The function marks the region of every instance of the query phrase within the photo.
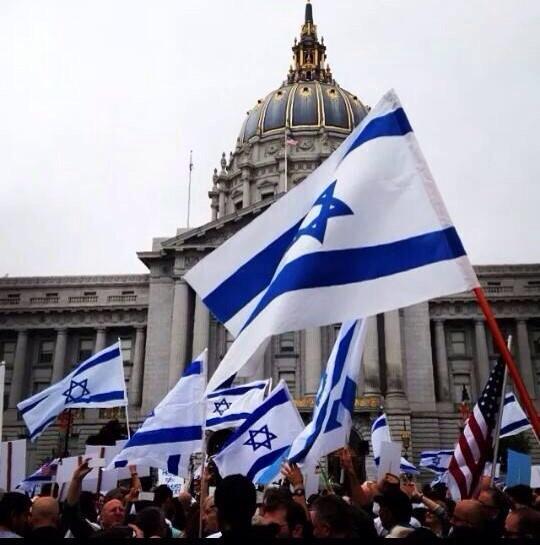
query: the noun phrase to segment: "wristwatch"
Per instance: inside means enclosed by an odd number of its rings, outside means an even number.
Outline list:
[[[293,496],[304,496],[305,494],[305,492],[303,488],[296,488],[292,493]]]

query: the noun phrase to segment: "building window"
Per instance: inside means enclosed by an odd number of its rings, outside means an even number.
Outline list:
[[[295,371],[286,370],[288,371],[279,371],[278,378],[279,380],[283,380],[285,381],[290,392],[293,397],[296,393],[296,375]]]
[[[295,352],[295,336],[294,332],[289,332],[283,334],[279,336],[279,352],[284,353],[291,353]]]
[[[95,343],[93,339],[85,338],[79,340],[79,344],[78,359],[78,363],[86,360],[90,358],[94,351],[94,347]]]
[[[50,384],[49,382],[41,381],[34,381],[32,385],[32,395],[34,395],[42,391],[51,385]]]
[[[466,336],[465,331],[459,330],[455,330],[449,332],[450,349],[451,355],[456,356],[466,356],[467,352]]]
[[[532,347],[533,355],[536,356],[540,356],[540,330],[534,330],[531,332],[532,342]],[[6,362],[7,364],[7,359]]]
[[[238,211],[242,209],[243,205],[243,201],[242,200],[238,200],[234,202],[234,207],[236,211]]]
[[[270,191],[269,193],[268,191],[266,192],[261,193],[261,200],[263,200],[271,198],[274,196],[274,191]]]
[[[40,342],[39,349],[38,359],[37,363],[42,365],[51,364],[53,359],[54,349],[54,341],[50,340],[45,340]]]
[[[125,337],[120,339],[122,355],[123,360],[124,364],[128,364],[132,362],[132,354],[133,342],[131,337]]]
[[[13,367],[14,360],[16,347],[16,342],[12,341],[5,341],[0,344],[0,361],[4,361],[6,365],[6,368]]]

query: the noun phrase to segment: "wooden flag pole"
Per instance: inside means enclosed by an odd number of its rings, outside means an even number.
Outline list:
[[[473,289],[479,305],[486,319],[487,324],[493,338],[494,342],[508,369],[508,372],[514,384],[523,407],[528,417],[536,437],[540,437],[540,419],[537,412],[524,384],[517,367],[510,352],[507,347],[490,306],[481,287]]]

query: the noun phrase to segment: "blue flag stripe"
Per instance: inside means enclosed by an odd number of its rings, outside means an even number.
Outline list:
[[[454,227],[450,227],[443,230],[429,233],[390,243],[361,248],[315,252],[306,254],[286,264],[273,281],[242,329],[244,329],[274,300],[281,295],[296,290],[326,287],[351,284],[388,276],[435,263],[458,258],[465,255],[465,251]]]
[[[169,428],[145,431],[139,431],[133,435],[123,448],[125,450],[131,447],[167,443],[174,443],[198,440],[198,439],[202,439],[202,426],[189,426],[183,427]]]
[[[229,396],[242,395],[252,390],[257,389],[263,390],[267,386],[267,382],[256,385],[244,387],[245,386],[240,386],[233,388],[221,390],[217,390],[207,395],[207,399],[217,398],[218,397]]]
[[[529,422],[527,418],[523,419],[515,422],[513,422],[501,428],[500,432],[500,436],[510,432],[514,431],[519,428],[521,427],[528,426]]]
[[[508,395],[505,397],[503,405],[508,405],[508,404],[516,402],[516,400],[513,394],[509,395]]]
[[[182,378],[189,377],[187,376],[197,375],[201,374],[202,370],[202,365],[200,361],[193,361],[185,370],[183,374],[182,373]]]
[[[286,446],[270,452],[258,458],[248,471],[246,475],[247,479],[253,480],[258,472],[265,468],[270,466],[286,452],[290,447]]]
[[[49,398],[48,394],[33,403],[26,406],[21,409],[19,409],[21,416],[23,415],[34,408],[42,402]]]
[[[371,429],[371,433],[372,433],[378,429],[387,425],[386,418],[384,417],[379,417],[373,424]]]
[[[249,419],[244,422],[228,439],[222,446],[221,451],[222,451],[229,445],[235,441],[241,436],[256,422],[270,411],[270,410],[275,407],[291,401],[285,389],[283,388],[275,394],[265,400],[252,414]]]
[[[176,455],[170,455],[167,461],[167,470],[168,472],[173,474],[178,475],[179,471],[179,466],[181,457],[180,453]]]
[[[115,358],[120,357],[120,349],[116,344],[111,350],[91,359],[77,367],[74,372],[73,377],[75,377],[95,366],[100,364],[105,363]]]
[[[224,416],[220,417],[210,418],[206,420],[206,426],[212,426],[223,423],[230,422],[234,422],[238,420],[244,420],[251,416],[251,413],[235,413]]]
[[[76,404],[83,403],[96,403],[117,400],[125,400],[125,393],[123,390],[119,390],[92,395],[84,398],[78,399],[73,403],[66,403],[66,407],[72,406]]]
[[[33,430],[29,430],[31,431],[30,438],[31,439],[38,435],[51,423],[55,421],[58,416],[56,413],[55,415],[49,418],[43,422],[36,428]]]

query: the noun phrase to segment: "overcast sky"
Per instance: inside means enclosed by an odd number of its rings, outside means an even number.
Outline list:
[[[232,150],[247,110],[284,80],[292,54],[290,48],[303,19],[304,0],[3,0],[0,4],[0,276],[145,272],[135,251],[150,249],[152,237],[174,235],[177,227],[185,225],[189,150],[194,149],[192,224],[202,224],[210,219],[208,195],[213,168],[219,165],[221,152]],[[540,2],[536,0],[399,1],[373,0],[313,0],[315,20],[327,46],[328,59],[338,83],[372,106],[391,86],[397,90],[469,254],[474,264],[540,262],[539,226],[540,198]]]

